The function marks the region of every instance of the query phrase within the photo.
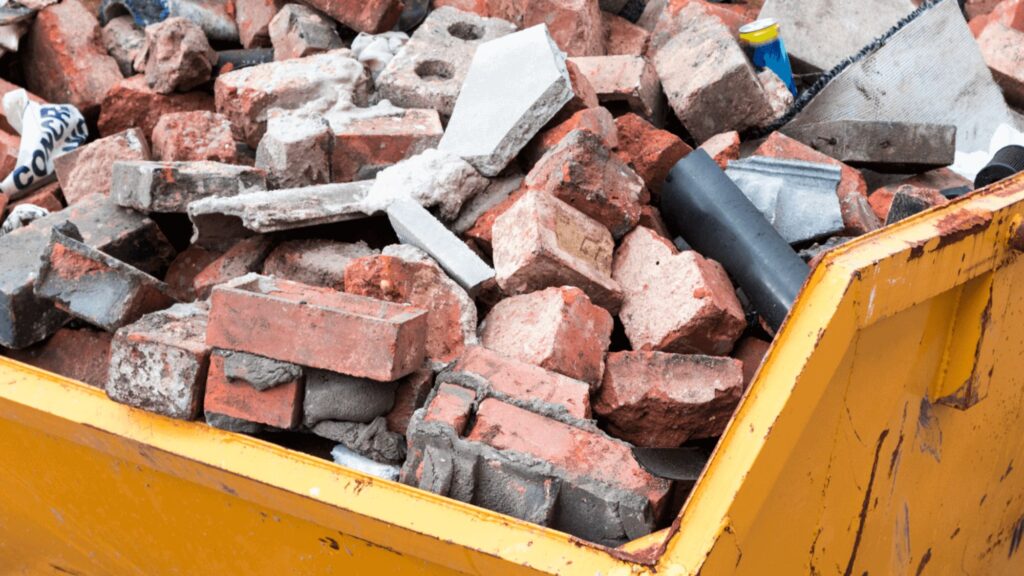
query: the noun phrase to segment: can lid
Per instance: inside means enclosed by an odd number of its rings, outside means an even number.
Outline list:
[[[740,39],[746,42],[757,44],[768,42],[777,38],[779,27],[777,21],[772,18],[764,18],[744,25],[739,28],[739,35]]]

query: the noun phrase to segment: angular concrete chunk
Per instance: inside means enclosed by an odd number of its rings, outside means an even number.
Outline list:
[[[199,162],[174,162],[132,161],[115,163],[113,168],[112,185],[112,196],[119,205],[148,213],[185,213],[189,203],[205,198],[231,196],[266,189],[265,173],[261,170],[240,166],[205,161]]]
[[[363,208],[362,201],[374,181],[359,181],[350,183],[328,184],[283,190],[261,191],[229,197],[209,198],[190,203],[187,210],[195,228],[192,242],[207,245],[213,245],[229,239],[235,239],[256,233],[266,233],[325,224],[366,217]]]
[[[482,44],[478,47],[439,149],[461,156],[486,176],[494,176],[501,172],[527,143],[573,96],[564,55],[558,48],[543,24]]]
[[[743,160],[730,162],[727,174],[788,242],[797,243],[827,236],[844,229],[842,214],[836,190],[840,180],[840,169],[836,166],[807,162],[755,156]]]
[[[947,124],[861,120],[850,119],[808,124],[786,131],[788,135],[835,159],[854,166],[870,168],[881,172],[904,173],[916,173],[953,164],[956,142],[956,126]]]
[[[418,247],[436,260],[449,276],[465,289],[472,297],[482,284],[495,276],[495,271],[482,260],[428,211],[415,201],[407,198],[401,198],[391,203],[387,209],[389,219],[400,241]]]

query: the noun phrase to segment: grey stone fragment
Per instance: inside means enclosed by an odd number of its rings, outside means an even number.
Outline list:
[[[784,133],[831,157],[853,166],[867,168],[877,171],[903,174],[923,172],[953,164],[956,147],[956,125],[864,120],[838,120],[803,125],[790,129],[783,129]]]
[[[43,265],[36,280],[34,289],[37,296],[53,301],[58,308],[77,318],[110,332],[135,321],[145,314],[167,307],[176,302],[163,282],[80,241],[81,236],[71,223],[63,223],[52,228],[50,244],[43,256]]]
[[[207,411],[204,415],[206,423],[213,427],[232,432],[248,434],[256,434],[263,431],[267,428],[261,424],[252,422],[217,413]]]
[[[828,251],[850,241],[853,237],[837,236],[833,236],[823,242],[814,244],[799,251],[798,254],[805,262],[809,262]]]
[[[933,205],[926,200],[911,194],[898,190],[894,195],[888,212],[885,224],[890,225],[931,208]]]
[[[268,186],[273,189],[301,187],[327,183],[331,181],[330,157],[333,135],[328,124],[323,117],[308,117],[290,114],[280,114],[269,117],[266,132],[261,139],[256,151],[255,166],[266,171]]]
[[[873,51],[835,76],[787,126],[786,130],[807,124],[843,120],[863,120],[957,125],[956,145],[957,151],[970,152],[988,149],[992,135],[1001,124],[1014,125],[1014,119],[956,2],[947,0],[933,5],[890,37],[875,46]]]
[[[495,276],[495,271],[439,221],[417,202],[407,198],[394,201],[387,209],[388,218],[400,241],[415,246],[428,254],[440,265],[445,272],[472,296],[477,292],[481,285]]]
[[[40,341],[51,335],[65,323],[68,316],[55,308],[51,302],[34,294],[34,285],[42,265],[41,259],[48,247],[51,227],[61,222],[72,220],[82,235],[85,243],[151,274],[161,274],[174,256],[174,250],[156,224],[144,215],[115,205],[110,198],[100,195],[91,195],[72,206],[39,219],[0,238],[0,346],[19,349]]]
[[[780,23],[780,34],[791,59],[814,70],[827,71],[845,59],[855,54],[863,47],[882,34],[916,8],[912,0],[858,0],[854,2],[831,0],[765,0],[758,18],[774,18]]]
[[[306,369],[306,389],[303,407],[304,413],[304,425],[310,429],[322,421],[328,420],[368,423],[390,411],[394,403],[398,382],[382,382],[316,369]]]
[[[836,166],[800,161],[757,156],[730,162],[726,173],[787,241],[793,244],[828,236],[843,230],[844,226],[838,197],[836,191],[840,178],[840,169]]]
[[[102,27],[101,36],[103,44],[109,55],[115,59],[122,73],[126,78],[132,76],[135,72],[133,64],[137,54],[142,48],[145,42],[145,34],[142,28],[135,25],[133,17],[129,15],[123,15],[110,20]]]
[[[437,110],[444,118],[451,115],[476,50],[480,44],[515,32],[515,25],[499,18],[487,18],[448,7],[443,7],[432,11],[406,44],[390,61],[378,79],[378,88],[382,97],[404,108],[429,108]]]
[[[600,0],[599,5],[601,10],[612,14],[618,14],[626,5],[628,0]]]
[[[560,111],[573,95],[564,54],[553,41],[545,25],[540,25],[481,44],[477,49],[445,132],[438,149],[461,156],[485,176],[495,176],[500,173],[539,130]]]
[[[189,162],[123,161],[114,163],[111,188],[111,195],[119,205],[147,213],[185,213],[189,203],[208,197],[226,197],[266,189],[265,173],[261,170],[248,167],[205,161]]]
[[[252,233],[266,233],[307,227],[356,219],[365,218],[362,203],[373,181],[361,181],[348,183],[328,184],[298,188],[249,193],[227,198],[209,198],[190,203],[188,213],[194,227],[192,242],[207,245],[221,244],[227,239],[236,239]]]
[[[379,254],[380,251],[369,247],[364,241],[349,243],[325,239],[297,239],[280,243],[265,259],[262,274],[317,286],[323,286],[344,292],[344,274],[346,266],[354,259]]]
[[[230,380],[240,380],[249,384],[258,391],[265,391],[282,384],[294,381],[303,376],[303,368],[297,365],[243,352],[224,350],[215,351],[224,358],[223,367],[225,376]]]
[[[378,462],[393,464],[400,464],[405,460],[406,454],[405,440],[402,435],[388,431],[384,417],[378,417],[368,424],[352,422],[322,421],[313,428],[313,432],[318,435],[338,442],[357,453]]]

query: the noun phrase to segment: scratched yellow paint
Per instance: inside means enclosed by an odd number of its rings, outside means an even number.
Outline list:
[[[1024,286],[1024,258],[1009,247],[1017,224],[1024,215],[1024,179],[1017,179],[837,249],[814,273],[679,520],[679,526],[614,553],[555,532],[397,484],[378,480],[258,440],[160,417],[112,403],[95,389],[0,359],[0,574],[156,575],[405,574],[577,574],[615,576],[655,574],[1024,574],[1024,419],[1024,300],[1014,286]],[[662,534],[666,539],[661,557],[628,555],[657,546]],[[974,403],[949,401],[960,390],[978,391]]]

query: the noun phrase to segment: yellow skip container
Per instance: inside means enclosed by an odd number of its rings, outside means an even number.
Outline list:
[[[811,276],[699,482],[672,527],[616,549],[602,548],[560,533],[399,484],[376,479],[294,451],[196,423],[179,422],[111,402],[99,390],[0,358],[0,574],[105,575],[155,575],[576,574],[591,576],[723,574],[1019,574],[1024,572],[1024,329],[1024,228],[1024,177],[1017,177],[858,239],[831,252]]]

